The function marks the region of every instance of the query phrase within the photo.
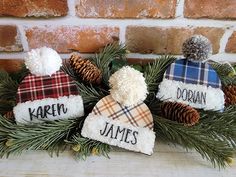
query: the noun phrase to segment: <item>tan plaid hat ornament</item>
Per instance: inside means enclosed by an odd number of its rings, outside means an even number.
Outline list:
[[[130,150],[150,155],[153,153],[153,149],[155,140],[155,134],[153,130],[153,118],[151,113],[147,105],[143,102],[146,98],[148,92],[146,83],[142,73],[128,66],[125,66],[116,72],[110,77],[109,82],[111,88],[110,90],[110,94],[99,101],[93,109],[93,110],[86,119],[83,126],[82,132],[82,136],[93,139],[98,141]]]

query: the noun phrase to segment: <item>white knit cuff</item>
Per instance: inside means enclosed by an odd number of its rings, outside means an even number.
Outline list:
[[[133,125],[123,123],[117,120],[113,120],[104,116],[95,115],[91,113],[86,119],[83,126],[82,132],[82,136],[96,140],[105,143],[123,148],[134,151],[139,152],[150,155],[153,153],[153,149],[155,141],[155,133],[151,130],[149,128],[137,127],[131,126]]]

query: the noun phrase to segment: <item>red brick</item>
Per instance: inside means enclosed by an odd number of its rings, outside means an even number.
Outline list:
[[[0,51],[8,52],[12,51],[14,52],[18,51],[22,51],[23,49],[20,38],[20,35],[18,31],[16,26],[4,25],[0,25]]]
[[[0,16],[6,16],[25,17],[41,17],[60,16],[64,16],[67,14],[68,8],[67,4],[67,0],[1,0],[0,3]]]
[[[101,0],[77,0],[76,5],[76,7],[77,15],[84,18],[95,18],[93,17],[102,18],[173,18],[175,17],[175,13],[176,5],[177,0],[122,0],[118,0],[120,1],[114,0],[107,1]]]
[[[216,53],[219,51],[219,46],[220,40],[224,33],[224,30],[220,28],[201,27],[195,28],[181,28],[171,27],[167,28],[163,27],[152,27],[132,26],[128,26],[126,32],[126,38],[128,50],[135,53],[144,53],[167,54],[182,54],[182,45],[185,40],[195,34],[201,34],[205,36],[212,42],[213,46],[213,52]]]
[[[19,60],[11,59],[13,60],[9,59],[0,59],[0,69],[3,69],[7,71],[8,72],[15,72],[20,70],[23,64],[23,60]]]
[[[234,31],[232,35],[230,37],[227,43],[225,51],[229,53],[236,53],[236,31]]]
[[[184,15],[185,17],[190,18],[203,18],[222,19],[236,19],[236,1],[234,0],[185,0]]]
[[[54,27],[45,26],[43,27],[34,27],[26,30],[26,34],[30,49],[31,48],[36,48],[44,46],[50,47],[56,50],[61,53],[69,53],[73,51],[78,51],[84,53],[88,53],[98,51],[99,48],[103,47],[108,44],[118,40],[119,36],[119,28],[114,27],[98,26],[94,27],[84,26],[68,26]]]

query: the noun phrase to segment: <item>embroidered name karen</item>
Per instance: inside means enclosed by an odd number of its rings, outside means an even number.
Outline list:
[[[36,109],[28,108],[29,113],[31,122],[33,119],[34,118],[41,119],[51,117],[60,116],[62,114],[66,114],[68,110],[64,105],[65,104],[61,104],[57,103],[59,104],[54,104],[50,105],[40,106]]]
[[[134,131],[128,128],[122,128],[119,126],[117,126],[108,122],[106,122],[104,129],[100,130],[100,135],[111,138],[111,139],[115,139],[125,143],[134,145],[137,144],[137,138],[138,132],[136,131]]]
[[[191,90],[178,88],[177,91],[177,99],[182,99],[183,101],[187,101],[191,103],[206,104],[206,92],[204,92],[193,90],[195,91]]]

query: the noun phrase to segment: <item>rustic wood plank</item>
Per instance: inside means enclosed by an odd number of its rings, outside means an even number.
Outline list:
[[[204,161],[196,152],[192,151],[187,153],[181,148],[159,143],[156,147],[155,153],[151,156],[147,156],[142,154],[124,151],[120,149],[110,154],[110,160],[103,157],[91,157],[84,161],[75,161],[69,151],[62,154],[58,157],[50,158],[44,151],[33,152],[31,151],[26,153],[19,157],[11,157],[8,159],[4,159],[0,160],[0,176],[3,177],[73,177],[87,177],[91,176],[102,177],[106,177],[110,176],[115,177],[159,177],[157,176],[166,177],[201,177],[205,176],[210,177],[236,177],[236,165],[220,171],[211,167],[208,162]]]

